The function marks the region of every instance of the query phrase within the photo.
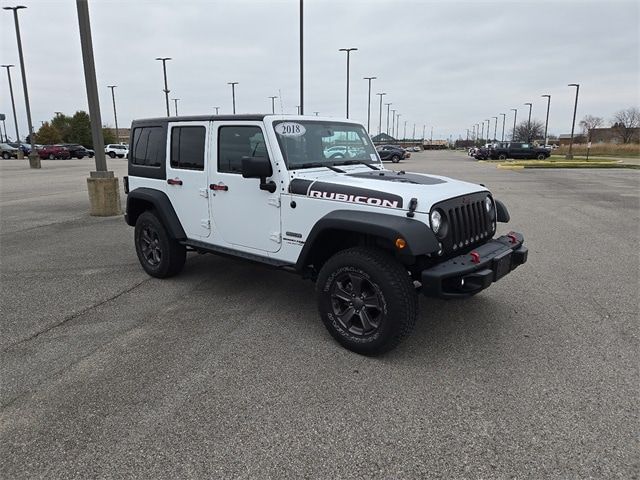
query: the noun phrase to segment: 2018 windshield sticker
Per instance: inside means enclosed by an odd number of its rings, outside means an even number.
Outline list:
[[[295,137],[304,135],[307,132],[304,126],[298,123],[292,122],[284,122],[276,125],[275,130],[279,135],[284,136]]]

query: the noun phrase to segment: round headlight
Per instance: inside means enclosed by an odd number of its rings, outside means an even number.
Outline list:
[[[440,213],[436,210],[435,210],[431,213],[430,217],[431,225],[433,232],[437,234],[440,229],[441,224],[442,222],[442,218]]]
[[[485,200],[485,206],[487,213],[491,211],[493,207],[493,203],[490,197],[487,197]]]

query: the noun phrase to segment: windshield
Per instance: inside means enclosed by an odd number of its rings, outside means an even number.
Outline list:
[[[356,124],[320,121],[282,121],[273,123],[282,153],[289,169],[339,165],[355,163],[379,164],[378,157],[367,133],[363,127]]]

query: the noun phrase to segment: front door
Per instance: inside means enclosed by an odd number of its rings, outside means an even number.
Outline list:
[[[271,158],[274,174],[272,178],[279,188],[273,193],[260,189],[260,179],[243,178],[241,172],[242,157],[269,157],[270,148],[261,122],[237,121],[231,123],[213,122],[213,146],[215,153],[210,168],[211,195],[210,204],[215,231],[220,234],[224,243],[239,247],[246,247],[246,251],[255,250],[266,252],[278,252],[281,244],[280,217],[280,178]]]
[[[167,183],[166,192],[188,238],[195,240],[209,237],[211,230],[209,213],[207,172],[205,168],[205,160],[209,154],[209,122],[180,122],[173,124],[169,122],[167,136],[168,140],[167,153]]]

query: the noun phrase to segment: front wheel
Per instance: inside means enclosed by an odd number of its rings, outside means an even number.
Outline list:
[[[109,157],[113,158],[117,157],[116,156],[115,152],[108,152]]]
[[[414,327],[418,309],[418,300],[414,285],[406,269],[391,256],[381,250],[359,247],[355,247],[337,253],[326,262],[319,273],[316,287],[320,314],[325,326],[333,337],[346,348],[360,354],[375,355],[391,350],[410,334]]]
[[[134,233],[136,252],[141,265],[149,275],[159,278],[166,278],[175,275],[181,271],[186,259],[186,248],[171,237],[162,223],[153,212],[145,211],[137,219]]]
[[[538,160],[542,160],[546,159],[546,155],[542,154],[538,154],[537,157]]]
[[[506,160],[507,158],[506,154],[500,154],[498,157],[499,160]]]
[[[391,158],[392,163],[399,163],[400,159],[399,156],[395,155]]]
[[[2,158],[4,159],[8,159],[10,158],[10,154],[9,154],[5,152],[2,154]]]

